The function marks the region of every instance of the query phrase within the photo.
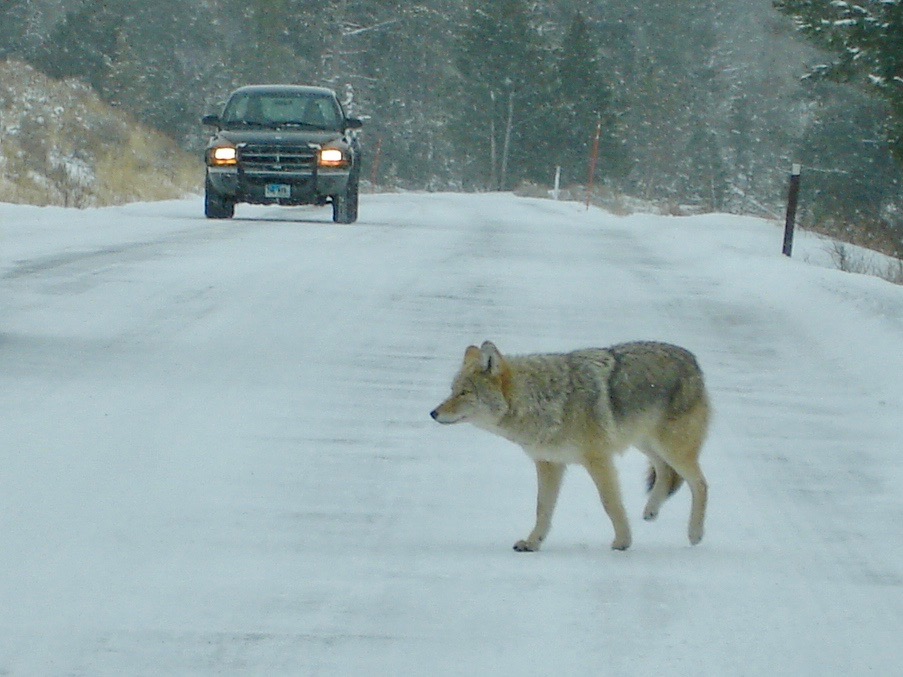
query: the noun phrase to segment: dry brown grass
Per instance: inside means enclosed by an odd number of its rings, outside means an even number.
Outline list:
[[[0,102],[0,202],[77,207],[106,206],[129,202],[177,198],[201,189],[204,167],[200,159],[184,152],[169,138],[140,124],[123,113],[104,104],[89,87],[75,81],[53,81],[23,63],[0,62],[0,79],[5,83]]]

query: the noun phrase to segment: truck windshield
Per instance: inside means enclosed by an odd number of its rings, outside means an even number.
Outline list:
[[[296,127],[309,129],[340,130],[342,122],[341,112],[336,102],[332,97],[306,94],[279,93],[239,92],[230,99],[223,113],[223,123],[229,126],[276,127]]]

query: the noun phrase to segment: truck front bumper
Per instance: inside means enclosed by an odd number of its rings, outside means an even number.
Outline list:
[[[349,170],[338,170],[322,169],[312,172],[246,172],[234,167],[207,167],[208,186],[220,195],[235,202],[244,202],[258,204],[285,204],[289,205],[312,204],[323,204],[332,196],[342,194],[346,189],[350,174]]]

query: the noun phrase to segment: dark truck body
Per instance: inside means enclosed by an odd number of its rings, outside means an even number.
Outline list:
[[[360,120],[348,117],[333,91],[325,88],[290,85],[258,85],[239,88],[231,94],[221,114],[204,116],[202,123],[217,128],[206,148],[205,214],[209,218],[231,218],[236,203],[292,205],[324,205],[332,202],[334,222],[349,223],[356,221],[360,165],[360,146],[352,132],[362,127]]]

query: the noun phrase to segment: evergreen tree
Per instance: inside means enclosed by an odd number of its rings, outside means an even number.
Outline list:
[[[211,86],[204,75],[223,66],[214,49],[214,36],[209,32],[210,17],[197,7],[175,0],[155,0],[151,3],[136,6],[125,15],[118,31],[116,45],[106,81],[99,89],[104,98],[135,114],[141,120],[179,140],[192,137],[198,128],[199,111],[203,111],[206,87]]]
[[[457,126],[463,142],[479,154],[470,158],[479,166],[486,185],[492,189],[507,189],[516,178],[528,177],[536,171],[537,152],[529,144],[536,139],[536,127],[530,124],[530,118],[541,112],[548,103],[551,89],[544,73],[540,37],[531,24],[527,3],[523,0],[491,0],[475,4],[463,31],[457,63],[461,76],[459,96],[456,105],[460,115]]]
[[[458,187],[456,150],[446,139],[449,113],[445,105],[448,100],[445,84],[452,69],[448,57],[453,46],[458,25],[450,8],[440,8],[428,0],[421,2],[405,2],[403,7],[385,7],[380,14],[371,14],[366,25],[360,26],[348,40],[363,57],[356,69],[360,76],[355,81],[355,105],[366,106],[367,111],[379,111],[368,121],[364,134],[367,145],[364,153],[365,175],[380,183],[394,182],[403,186],[437,188]]]
[[[549,146],[549,157],[569,172],[568,179],[582,183],[587,161],[591,154],[597,128],[600,132],[597,177],[619,177],[625,173],[627,164],[616,117],[612,108],[612,93],[611,84],[603,69],[597,45],[598,40],[584,16],[578,12],[573,16],[559,51],[555,68],[556,79],[554,97],[550,107],[545,137]]]
[[[104,91],[115,58],[118,36],[124,17],[121,0],[111,0],[103,3],[85,3],[80,7],[67,13],[63,21],[56,27],[43,45],[37,50],[33,60],[34,65],[51,77],[58,78],[76,77],[90,83],[97,91]]]
[[[311,2],[296,0],[230,0],[242,20],[236,28],[242,37],[234,41],[231,47],[228,62],[235,65],[233,76],[242,83],[283,82],[309,83],[317,79],[321,72],[297,53],[305,40],[319,51],[323,49],[322,37],[326,32],[322,25],[312,32],[307,22],[311,13]],[[325,16],[330,16],[329,2],[317,5],[321,25]],[[341,32],[336,31],[334,36],[339,37]]]
[[[725,96],[720,78],[715,30],[716,4],[710,0],[690,4],[661,0],[650,0],[642,6],[625,0],[619,14],[606,19],[609,39],[606,43],[606,54],[612,63],[610,70],[621,76],[614,92],[619,103],[631,173],[622,183],[625,190],[648,199],[665,199],[675,202],[687,200],[711,202],[708,196],[724,194],[723,186],[712,192],[714,177],[722,172],[719,165],[728,134],[718,128]]]
[[[34,41],[29,39],[29,24],[33,16],[33,10],[30,0],[6,0],[0,4],[0,59],[15,58],[21,58],[28,55],[28,46],[24,43]]]
[[[73,13],[83,4],[84,0],[0,0],[0,60],[8,59],[21,60],[35,65],[39,50],[47,41],[49,35],[60,22],[67,12]]]
[[[903,165],[903,0],[859,0],[855,2],[840,0],[774,0],[775,7],[795,20],[797,27],[817,44],[833,52],[836,58],[833,63],[816,67],[812,74],[842,81],[858,81],[875,91],[888,102],[890,114],[888,133],[891,150],[899,163]]]

